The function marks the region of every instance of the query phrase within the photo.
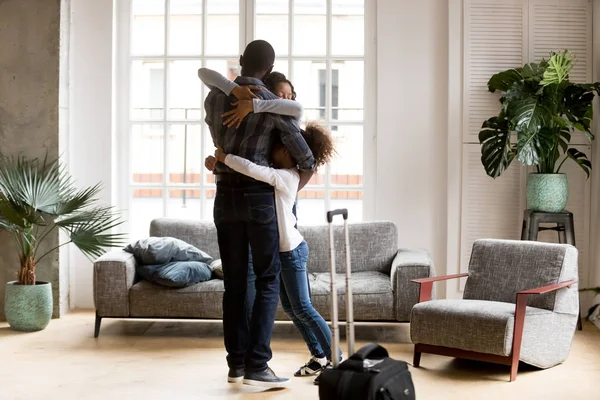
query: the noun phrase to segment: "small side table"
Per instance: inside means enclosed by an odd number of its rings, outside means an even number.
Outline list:
[[[565,243],[575,246],[575,237],[573,217],[573,213],[566,210],[556,213],[543,212],[533,211],[528,209],[524,211],[521,238],[523,240],[537,241],[538,231],[552,230],[557,232],[559,243]],[[580,312],[577,326],[578,330],[582,330],[581,312]],[[540,227],[540,223],[553,224],[557,225],[553,227]]]

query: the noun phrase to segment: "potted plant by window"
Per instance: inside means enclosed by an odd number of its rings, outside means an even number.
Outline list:
[[[568,200],[567,176],[561,172],[561,168],[567,159],[574,161],[582,168],[588,177],[592,167],[591,163],[585,154],[570,146],[572,134],[577,131],[582,132],[591,142],[594,138],[591,132],[591,125],[593,112],[592,103],[594,97],[600,90],[600,83],[587,84],[573,83],[568,79],[575,60],[570,51],[566,50],[559,53],[553,53],[548,61],[527,64],[520,68],[506,70],[492,76],[488,83],[488,90],[493,93],[497,91],[502,93],[500,113],[484,122],[479,135],[479,140],[482,146],[482,163],[488,175],[495,178],[502,174],[516,157],[525,166],[535,166],[536,172],[529,174],[527,182],[527,204],[534,211],[559,212],[563,210]]]
[[[20,267],[17,281],[6,283],[5,300],[5,316],[12,329],[23,331],[35,331],[44,329],[50,321],[53,310],[51,284],[47,282],[36,281],[36,267],[40,261],[60,247],[73,243],[88,257],[99,257],[105,248],[120,245],[122,240],[122,234],[111,234],[110,230],[121,223],[111,207],[97,205],[95,197],[101,189],[100,185],[80,190],[75,189],[73,181],[66,169],[58,160],[52,161],[10,156],[0,154],[0,229],[9,233],[13,238],[19,255]],[[59,228],[66,233],[69,240],[40,254],[40,246],[48,234]]]

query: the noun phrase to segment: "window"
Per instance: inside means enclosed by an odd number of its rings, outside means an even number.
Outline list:
[[[268,40],[274,47],[277,55],[274,69],[287,75],[295,86],[298,98],[305,108],[305,121],[317,120],[331,130],[337,145],[338,157],[328,166],[319,171],[298,197],[298,216],[301,224],[323,223],[325,209],[347,207],[353,220],[362,220],[363,164],[364,0],[358,0],[157,0],[129,0],[123,8],[127,18],[122,18],[120,42],[130,44],[122,51],[124,76],[128,89],[122,115],[123,129],[128,144],[122,165],[128,168],[127,180],[123,182],[129,213],[129,231],[132,237],[146,236],[150,220],[162,216],[191,219],[211,219],[215,192],[214,177],[204,169],[204,158],[214,151],[209,131],[204,122],[203,101],[208,92],[197,77],[197,69],[203,66],[214,69],[233,80],[239,73],[238,58],[245,44],[256,38]]]

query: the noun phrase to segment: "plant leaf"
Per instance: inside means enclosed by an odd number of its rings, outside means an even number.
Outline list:
[[[552,84],[560,85],[563,81],[567,80],[570,72],[573,67],[574,57],[572,53],[568,50],[558,53],[554,53],[549,59],[547,68],[544,72],[542,82],[541,80],[540,85],[545,86],[554,85]]]
[[[586,154],[574,148],[569,148],[567,154],[568,158],[574,160],[583,170],[586,174],[586,175],[589,180],[590,170],[592,167],[591,163],[588,158]]]
[[[509,114],[511,117],[511,121],[516,131],[526,131],[535,134],[543,127],[549,126],[552,120],[552,116],[547,108],[542,104],[542,100],[538,97],[528,97],[528,98],[518,101],[513,102],[509,108]]]
[[[483,123],[482,129],[479,133],[479,140],[482,146],[481,150],[482,154],[481,160],[488,176],[495,178],[501,175],[504,170],[506,170],[514,158],[515,154],[511,148],[510,139],[510,134],[508,130],[508,122],[502,114],[498,117],[492,117]]]
[[[488,90],[493,93],[498,90],[504,92],[508,91],[511,86],[515,83],[523,79],[522,75],[515,69],[511,69],[495,74],[489,79],[488,84]]]
[[[553,151],[554,145],[554,132],[548,128],[543,128],[536,131],[530,131],[524,130],[518,131],[517,138],[517,157],[522,163],[529,166],[538,165],[542,159],[548,156]]]

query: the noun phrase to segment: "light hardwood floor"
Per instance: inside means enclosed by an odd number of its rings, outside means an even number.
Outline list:
[[[89,400],[152,399],[318,399],[318,391],[310,378],[293,378],[290,389],[267,391],[238,384],[227,384],[221,323],[208,321],[178,321],[104,320],[99,339],[93,339],[93,312],[79,311],[52,322],[45,331],[34,333],[13,332],[6,323],[0,322],[0,400],[75,399]],[[562,365],[542,371],[522,365],[516,382],[508,383],[508,367],[424,354],[419,369],[411,369],[418,399],[600,399],[600,331],[590,324],[585,324],[583,332],[576,333],[569,360]],[[308,357],[307,349],[290,323],[276,324],[272,345],[274,356],[270,366],[280,375],[290,376]],[[358,345],[375,340],[386,346],[394,358],[411,361],[412,355],[407,323],[382,326],[357,326]]]

